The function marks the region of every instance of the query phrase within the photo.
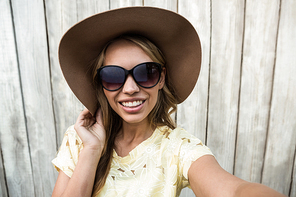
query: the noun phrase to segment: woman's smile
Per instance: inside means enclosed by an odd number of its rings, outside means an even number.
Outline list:
[[[146,100],[142,101],[144,100],[139,100],[137,101],[133,101],[119,102],[122,106],[130,108],[133,108],[141,106],[145,101]]]
[[[134,101],[130,102],[132,101],[128,102],[121,102],[119,103],[125,107],[132,108],[134,108],[139,106],[145,101],[141,100],[137,100],[139,101]]]
[[[137,113],[141,111],[141,110],[144,106],[145,101],[141,100],[142,101],[137,100],[139,101],[128,102],[124,102],[120,103],[122,106],[122,108],[125,112],[130,113]]]

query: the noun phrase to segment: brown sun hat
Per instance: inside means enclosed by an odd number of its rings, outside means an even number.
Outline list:
[[[131,33],[141,35],[147,38],[151,41],[161,50],[165,57],[166,61],[167,79],[170,83],[173,89],[178,104],[182,102],[189,96],[195,85],[200,71],[201,61],[201,49],[199,37],[194,28],[187,19],[176,13],[168,10],[152,7],[126,7],[123,8],[111,10],[97,14],[83,20],[72,27],[67,31],[61,40],[59,47],[59,59],[61,68],[64,76],[68,84],[76,96],[89,111],[94,115],[99,105],[96,96],[96,92],[93,85],[90,67],[92,63],[97,57],[107,42],[123,34]]]

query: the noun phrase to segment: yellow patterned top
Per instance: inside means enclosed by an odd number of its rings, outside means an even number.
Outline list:
[[[201,141],[183,129],[179,128],[172,130],[165,126],[157,128],[151,136],[136,147],[127,156],[123,157],[118,156],[114,149],[113,154],[113,158],[110,171],[102,191],[98,196],[111,197],[118,196],[122,197],[141,196],[162,196],[164,197],[179,196],[182,188],[189,186],[188,177],[188,171],[192,162],[204,155],[213,155],[209,148],[204,145]],[[56,157],[52,162],[58,171],[61,170],[71,178],[79,157],[79,153],[83,147],[81,140],[75,131],[72,125],[66,132],[61,146]]]

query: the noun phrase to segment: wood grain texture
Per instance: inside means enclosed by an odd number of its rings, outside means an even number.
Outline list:
[[[45,1],[45,6],[47,26],[48,41],[49,51],[49,55],[51,78],[52,92],[54,112],[55,124],[57,136],[57,148],[59,147],[62,141],[64,134],[66,130],[70,125],[74,124],[76,120],[79,113],[83,108],[81,104],[71,91],[65,80],[63,76],[59,65],[58,54],[58,48],[60,40],[64,32],[78,21],[77,16],[77,10],[76,5],[78,4],[66,0],[62,2],[53,0],[51,1]]]
[[[142,6],[143,4],[143,0],[109,0],[110,4],[110,9],[114,9],[123,7],[134,6]]]
[[[184,128],[189,132],[193,134],[205,143],[206,141],[206,133],[208,98],[208,91],[209,69],[210,54],[211,18],[211,9],[209,0],[206,1],[202,0],[193,2],[188,0],[179,0],[179,13],[188,19],[192,24],[195,28],[199,35],[202,47],[202,62],[201,69],[198,81],[193,91],[187,99],[182,104],[178,105],[177,119],[177,123],[180,127]]]
[[[5,0],[0,2],[1,11],[0,14],[1,21],[0,26],[0,38],[1,42],[0,53],[0,90],[1,94],[0,99],[0,148],[1,152],[0,165],[0,175],[1,187],[0,196],[34,196],[34,186],[32,173],[30,153],[27,138],[27,134],[22,97],[21,86],[19,78],[19,73],[16,49],[15,45],[14,32],[11,9],[9,1]]]
[[[266,136],[268,126],[273,77],[275,55],[276,39],[278,26],[279,8],[280,1],[266,1],[246,1],[245,25],[244,42],[240,96],[239,117],[237,139],[235,165],[235,175],[245,180],[260,183],[264,157]]]
[[[17,48],[20,71],[26,121],[30,151],[31,155],[25,159],[31,159],[35,196],[50,196],[54,187],[56,175],[50,161],[56,155],[56,145],[55,124],[53,116],[52,100],[47,45],[47,41],[45,17],[43,1],[21,1],[13,0],[11,2],[15,27],[16,43]]]
[[[292,177],[290,188],[290,191],[289,196],[294,197],[296,196],[296,153],[294,156],[294,164],[293,173],[291,177]]]
[[[5,19],[2,21],[4,22],[0,24],[0,39],[3,40],[7,40],[7,35],[5,34],[7,31],[7,30],[11,32],[13,30],[12,27],[11,14],[9,9],[10,9],[9,1],[2,1],[1,0],[0,5],[3,10],[0,14],[0,19]],[[5,172],[4,169],[2,153],[2,148],[0,143],[0,195],[6,197],[8,196]],[[3,55],[4,54],[0,53],[1,60],[2,60],[0,64],[1,65],[7,64],[4,59]],[[4,84],[1,80],[0,83],[0,90],[4,89],[2,88]],[[2,109],[2,107],[0,107],[1,111],[1,116],[2,118],[2,114],[5,109]],[[0,98],[0,103],[4,102],[4,98]],[[0,134],[0,141],[1,143],[1,139],[2,131],[1,133],[2,128],[1,127]],[[1,119],[1,126],[4,121],[3,121],[1,117]],[[2,52],[3,49],[5,49],[1,47],[0,50]],[[7,45],[5,41],[2,41],[6,44],[2,44],[4,45]],[[2,75],[2,70],[0,67],[1,73],[1,77]],[[6,31],[3,31],[3,29],[6,29]],[[5,130],[5,128],[2,129]]]
[[[1,146],[0,147],[0,195],[3,197],[7,197],[8,195],[7,189],[6,178],[3,164],[3,160]],[[1,138],[0,140],[1,142]]]
[[[178,0],[161,0],[163,1],[155,0],[144,0],[143,3],[144,1],[144,6],[148,6],[162,8],[177,12],[178,12]]]
[[[231,173],[233,172],[235,145],[237,121],[240,80],[241,55],[243,35],[243,26],[244,0],[228,1],[220,1],[216,0],[212,2],[212,29],[211,60],[209,92],[208,132],[207,144],[212,150],[221,166],[226,170]]]
[[[275,69],[272,99],[266,151],[262,179],[262,183],[271,187],[287,195],[289,194],[291,183],[291,175],[295,158],[296,134],[296,105],[295,101],[296,83],[296,54],[296,2],[292,0],[282,1],[281,6],[278,37]]]

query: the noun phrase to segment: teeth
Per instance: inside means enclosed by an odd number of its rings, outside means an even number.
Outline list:
[[[122,105],[126,107],[134,107],[142,104],[144,102],[142,101],[135,101],[131,102],[122,102]]]

